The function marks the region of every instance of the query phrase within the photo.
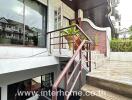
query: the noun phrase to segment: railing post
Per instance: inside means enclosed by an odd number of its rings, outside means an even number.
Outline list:
[[[81,89],[82,81],[82,48],[79,53],[80,64],[79,69],[81,72],[80,76],[79,77],[79,85]]]
[[[89,70],[91,73],[91,44],[89,42]]]
[[[50,55],[51,53],[51,32],[50,34]]]
[[[74,35],[72,36],[73,48],[72,46],[73,50],[73,55],[74,53],[74,48],[76,44],[75,45]]]
[[[59,32],[59,52],[61,56],[61,34]]]
[[[57,89],[56,89],[51,90],[55,93],[52,94],[52,100],[57,100]]]
[[[86,54],[87,63],[86,64],[88,68],[89,66],[89,61],[88,63],[89,59],[88,54],[89,50],[89,46],[88,45],[90,44],[86,43],[86,51],[87,49]]]
[[[76,44],[74,39],[74,35],[72,36],[73,48],[72,46],[73,50],[73,54],[74,56],[74,51],[75,49],[74,48]],[[73,62],[73,65],[71,69],[73,70],[75,66],[75,59]],[[73,81],[75,76],[76,75],[73,75]]]
[[[64,46],[63,45],[63,36],[61,36],[62,38],[62,50]]]
[[[64,91],[66,94],[67,89],[68,91],[67,79],[67,74],[66,72],[64,79]],[[67,100],[67,97],[65,93],[64,98],[64,100]]]

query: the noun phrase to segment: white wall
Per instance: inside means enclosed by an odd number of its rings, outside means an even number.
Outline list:
[[[110,55],[110,47],[111,35],[111,29],[112,28],[108,27],[106,29],[106,37],[107,49],[107,56],[109,59]]]
[[[55,74],[54,78],[56,78],[57,68],[57,66],[46,66],[48,67],[44,67],[33,69],[21,71],[16,72],[7,74],[5,75],[0,75],[0,81],[1,79],[0,84],[0,86],[2,86],[11,84],[25,80],[40,76],[40,75],[44,75],[48,73],[55,72]]]
[[[19,58],[33,56],[48,56],[48,53],[47,48],[42,48],[28,47],[14,46],[0,46],[0,59],[5,58]]]
[[[25,58],[21,58],[17,59],[19,58],[13,59],[1,59],[0,62],[0,70],[1,68],[0,73],[1,74],[9,73],[13,72],[25,70],[37,68],[44,66],[48,66],[58,64],[58,61],[56,57],[50,56],[46,56],[48,57],[37,57]]]
[[[123,61],[132,61],[132,52],[111,52],[110,55],[110,60],[114,60]]]
[[[63,3],[62,2],[63,15],[64,16],[70,19],[75,19],[75,11],[73,10],[65,4]]]

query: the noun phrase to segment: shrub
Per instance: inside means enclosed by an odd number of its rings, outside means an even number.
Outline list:
[[[0,36],[0,44],[10,44],[11,40],[10,39],[2,38]]]
[[[132,40],[132,35],[128,38],[131,40]]]
[[[114,52],[132,52],[132,40],[126,39],[113,39],[111,42],[111,50]]]

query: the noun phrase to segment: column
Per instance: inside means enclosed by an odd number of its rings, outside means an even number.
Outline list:
[[[48,0],[48,16],[47,14],[48,18],[47,23],[48,21],[47,30],[48,32],[51,31],[55,30],[54,29],[54,0]],[[50,48],[50,44],[49,46],[50,41],[49,36],[48,34],[47,41],[47,45],[48,51]]]
[[[1,100],[7,100],[7,91],[8,93],[7,89],[8,90],[7,86],[2,86],[1,89]]]
[[[82,18],[80,19],[83,20],[83,10],[79,9],[78,12],[78,18]]]

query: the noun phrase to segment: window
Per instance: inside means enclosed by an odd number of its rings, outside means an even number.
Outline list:
[[[54,18],[55,24],[55,29],[59,29],[62,28],[62,8],[60,6],[58,9],[57,7],[55,11],[54,12],[54,17],[55,19]]]
[[[70,24],[70,19],[66,18],[68,17],[63,16],[63,27],[68,27]]]
[[[46,41],[45,43],[46,37],[45,35],[46,31],[46,24],[47,19],[46,14],[47,16],[47,10],[46,6],[45,6],[41,4],[36,1],[32,0],[0,0],[0,5],[1,3],[0,10],[0,25],[2,28],[2,30],[0,32],[0,42],[5,39],[7,40],[6,34],[12,34],[12,36],[18,36],[14,39],[15,38],[10,38],[9,43],[6,44],[16,44],[20,45],[21,44],[33,46],[45,47]],[[6,26],[9,26],[13,28],[12,31],[14,32],[8,31],[6,31]]]
[[[50,73],[49,73],[42,76],[42,87],[44,88],[48,88],[52,86],[54,82],[54,72]]]

